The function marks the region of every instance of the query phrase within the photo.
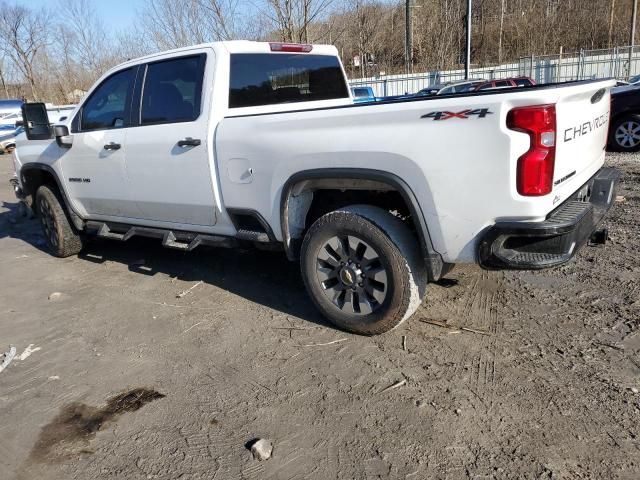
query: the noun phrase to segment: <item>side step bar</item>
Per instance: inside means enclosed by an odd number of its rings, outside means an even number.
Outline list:
[[[201,245],[225,247],[230,247],[235,246],[235,239],[226,237],[196,233],[175,231],[145,227],[115,224],[110,225],[104,222],[88,221],[85,227],[87,233],[96,235],[97,237],[123,241],[126,241],[135,236],[140,236],[150,238],[160,238],[164,247],[185,251],[190,251]]]

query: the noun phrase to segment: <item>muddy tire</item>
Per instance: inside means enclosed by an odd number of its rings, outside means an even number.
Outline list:
[[[82,250],[83,245],[82,238],[71,223],[64,209],[63,204],[57,191],[48,186],[44,185],[39,187],[36,193],[36,210],[41,223],[48,248],[53,255],[59,257],[66,257],[77,254]]]
[[[301,251],[301,271],[306,288],[315,305],[328,320],[341,329],[363,335],[375,335],[392,330],[413,314],[420,304],[426,287],[426,273],[417,241],[403,222],[389,213],[379,208],[365,205],[354,205],[331,212],[318,219],[306,232]]]
[[[624,152],[635,152],[640,150],[640,115],[630,114],[619,118],[614,121],[610,130],[609,149],[613,151]]]

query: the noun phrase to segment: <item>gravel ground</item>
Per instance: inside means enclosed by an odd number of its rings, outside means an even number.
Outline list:
[[[14,345],[18,355],[0,375],[0,478],[5,479],[330,479],[640,478],[640,333],[640,155],[609,155],[608,162],[624,171],[616,203],[606,221],[612,240],[604,247],[587,247],[567,266],[540,272],[487,272],[474,267],[457,267],[441,285],[430,285],[428,297],[415,316],[390,334],[369,338],[347,335],[328,326],[307,300],[297,268],[278,253],[205,249],[187,254],[163,249],[155,241],[95,242],[81,256],[58,260],[46,254],[38,223],[17,216],[17,204],[6,182],[11,172],[10,158],[0,155],[0,337],[0,352]],[[258,437],[273,442],[272,458],[260,462],[252,457],[248,447]]]

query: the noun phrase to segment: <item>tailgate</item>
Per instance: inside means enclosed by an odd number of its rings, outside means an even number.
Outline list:
[[[580,174],[586,170],[593,171],[595,167],[602,164],[608,134],[610,103],[610,88],[613,84],[612,80],[573,87],[566,88],[566,96],[561,96],[556,105],[557,138],[556,143],[556,156],[554,174],[554,186],[564,186],[572,177],[581,178]],[[565,89],[561,89],[560,93],[565,93]]]

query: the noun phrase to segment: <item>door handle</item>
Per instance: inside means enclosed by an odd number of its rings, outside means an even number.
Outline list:
[[[187,138],[178,141],[177,144],[180,147],[197,146],[201,145],[201,141],[200,139],[196,139],[189,137],[185,137]]]
[[[121,149],[121,145],[117,143],[113,142],[111,142],[109,143],[104,145],[104,149],[109,151]]]

